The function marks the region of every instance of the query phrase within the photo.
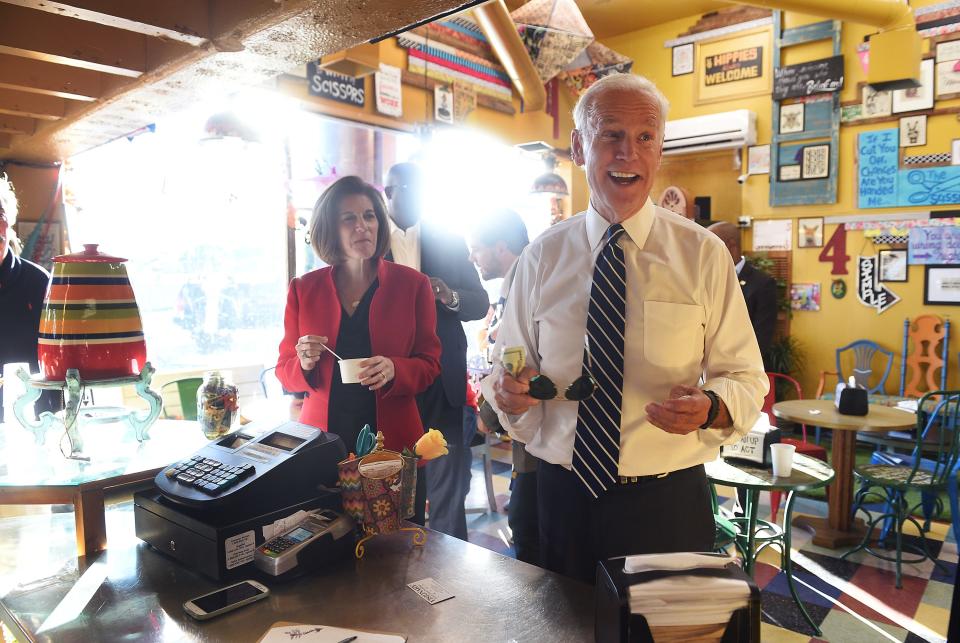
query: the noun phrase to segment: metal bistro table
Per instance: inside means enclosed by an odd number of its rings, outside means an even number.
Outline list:
[[[72,560],[52,577],[24,583],[0,596],[0,616],[20,641],[54,641],[61,643],[122,640],[256,642],[275,622],[285,622],[390,632],[407,635],[410,642],[497,641],[593,641],[593,587],[437,532],[429,531],[425,546],[413,547],[409,538],[398,535],[379,536],[368,542],[363,560],[348,559],[312,574],[285,582],[266,582],[272,594],[266,599],[208,621],[195,621],[182,610],[183,602],[222,586],[202,577],[143,544],[114,547],[97,555]],[[431,605],[406,585],[430,577],[454,594],[454,598]]]
[[[813,544],[833,549],[861,543],[865,532],[864,522],[854,519],[852,513],[853,489],[853,475],[856,435],[857,431],[880,432],[916,427],[916,414],[895,408],[870,404],[866,416],[839,415],[832,400],[791,400],[775,403],[772,409],[775,416],[789,421],[833,429],[831,464],[836,473],[836,477],[828,492],[828,518],[802,516],[797,518],[796,525],[814,531]]]
[[[196,422],[168,420],[158,420],[151,429],[150,438],[140,443],[124,424],[98,424],[83,429],[90,462],[67,458],[61,450],[57,436],[48,435],[45,445],[37,445],[31,432],[14,422],[0,423],[0,504],[74,504],[77,550],[79,556],[106,548],[106,533],[104,495],[106,489],[151,481],[163,467],[190,454],[208,442]]]
[[[830,483],[834,478],[834,470],[823,461],[796,453],[790,477],[775,477],[770,469],[719,460],[704,465],[710,482],[747,490],[746,516],[729,519],[740,529],[734,543],[743,559],[743,566],[747,574],[753,577],[756,559],[759,553],[770,544],[779,544],[781,548],[781,568],[785,573],[790,591],[803,616],[819,637],[821,631],[811,618],[796,591],[792,575],[790,523],[795,492],[821,487]],[[758,519],[759,491],[788,491],[782,528],[774,523]]]

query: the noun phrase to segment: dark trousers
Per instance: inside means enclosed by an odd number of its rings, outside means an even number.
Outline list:
[[[541,462],[538,471],[538,495],[541,559],[547,569],[593,584],[598,560],[624,555],[692,551],[712,551],[715,528],[707,479],[702,465],[674,472],[663,478],[625,485],[615,485],[594,500],[574,473],[558,465]]]
[[[463,482],[470,472],[465,470],[464,446],[463,442],[464,432],[463,423],[464,415],[463,406],[452,407],[448,402],[439,377],[426,391],[417,396],[418,407],[425,430],[432,428],[440,430],[447,442],[448,454],[428,462],[418,473],[425,473],[427,498],[429,502],[429,528],[466,540],[467,531],[464,501],[470,487]]]
[[[512,533],[512,537],[516,558],[521,561],[536,565],[541,565],[537,490],[538,486],[537,477],[537,471],[525,473],[514,472],[509,503],[508,516],[508,523]]]

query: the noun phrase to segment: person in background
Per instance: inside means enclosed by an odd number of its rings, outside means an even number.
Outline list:
[[[668,101],[650,80],[630,74],[612,74],[593,84],[580,98],[573,113],[572,159],[585,169],[590,195],[588,211],[545,230],[521,255],[496,342],[503,347],[523,347],[527,365],[515,377],[498,364],[494,369],[494,400],[501,423],[541,461],[537,472],[541,555],[545,568],[593,583],[597,561],[632,554],[713,550],[715,526],[704,463],[717,458],[720,445],[738,440],[756,422],[768,386],[759,351],[728,253],[719,239],[695,223],[654,205],[649,196],[660,163]],[[538,391],[548,378],[561,398],[542,402],[529,394]]]
[[[385,205],[378,191],[354,175],[338,179],[317,200],[309,226],[312,248],[328,266],[295,279],[290,283],[276,375],[286,391],[306,393],[299,421],[340,435],[348,452],[354,451],[358,435],[365,423],[383,432],[385,447],[397,451],[413,447],[424,432],[414,397],[428,388],[440,372],[440,343],[435,332],[436,314],[430,281],[418,272],[382,259],[389,248],[389,229]],[[359,384],[343,383],[337,362],[327,347],[344,359],[362,358]],[[423,524],[425,487],[418,478],[416,519]]]
[[[400,264],[417,270],[429,277],[433,290],[436,312],[436,331],[442,347],[440,377],[417,399],[424,426],[440,430],[447,442],[450,456],[430,461],[426,467],[427,493],[430,504],[430,528],[467,540],[464,501],[469,489],[464,483],[464,463],[463,424],[466,387],[466,337],[461,322],[483,319],[490,304],[470,259],[464,239],[443,232],[421,221],[424,185],[420,168],[410,163],[399,163],[389,170],[385,191],[389,204],[391,223],[391,254],[387,257]]]
[[[494,305],[487,332],[488,358],[491,364],[497,359],[497,334],[520,254],[529,243],[527,229],[519,215],[512,210],[504,209],[495,212],[481,223],[473,233],[470,244],[470,259],[478,266],[483,280],[503,279],[499,299]],[[536,565],[540,565],[537,508],[537,458],[527,452],[524,443],[518,440],[512,440],[512,457],[513,467],[508,515],[508,520],[517,559]],[[481,432],[503,432],[495,411],[488,401],[482,400],[477,425]]]
[[[774,337],[778,308],[778,293],[775,279],[766,273],[754,267],[742,254],[740,228],[728,222],[720,222],[710,225],[708,230],[714,233],[724,242],[732,257],[746,304],[751,324],[756,336],[766,370],[771,371],[770,352]]]
[[[12,226],[17,222],[18,204],[12,185],[6,176],[0,176],[0,374],[5,363],[27,363],[32,373],[39,372],[38,355],[38,335],[43,302],[50,280],[50,274],[42,267],[17,255],[14,251],[16,237]],[[60,409],[58,393],[51,391],[43,393],[34,406],[36,413]],[[14,422],[14,417],[5,418],[3,408],[4,387],[0,387],[0,422]]]

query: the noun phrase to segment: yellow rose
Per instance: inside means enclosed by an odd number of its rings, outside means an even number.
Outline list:
[[[430,460],[448,454],[447,444],[441,432],[432,428],[417,441],[413,451],[419,456],[425,460]]]

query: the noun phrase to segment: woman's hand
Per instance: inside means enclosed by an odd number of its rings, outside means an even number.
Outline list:
[[[380,356],[375,356],[360,362],[361,369],[359,373],[360,383],[368,387],[370,391],[375,391],[381,388],[394,379],[395,375],[394,364],[392,360],[386,357]]]
[[[328,341],[327,337],[321,336],[308,335],[300,337],[295,346],[296,351],[302,369],[307,372],[311,371],[318,362],[321,355],[325,351],[324,347]]]

